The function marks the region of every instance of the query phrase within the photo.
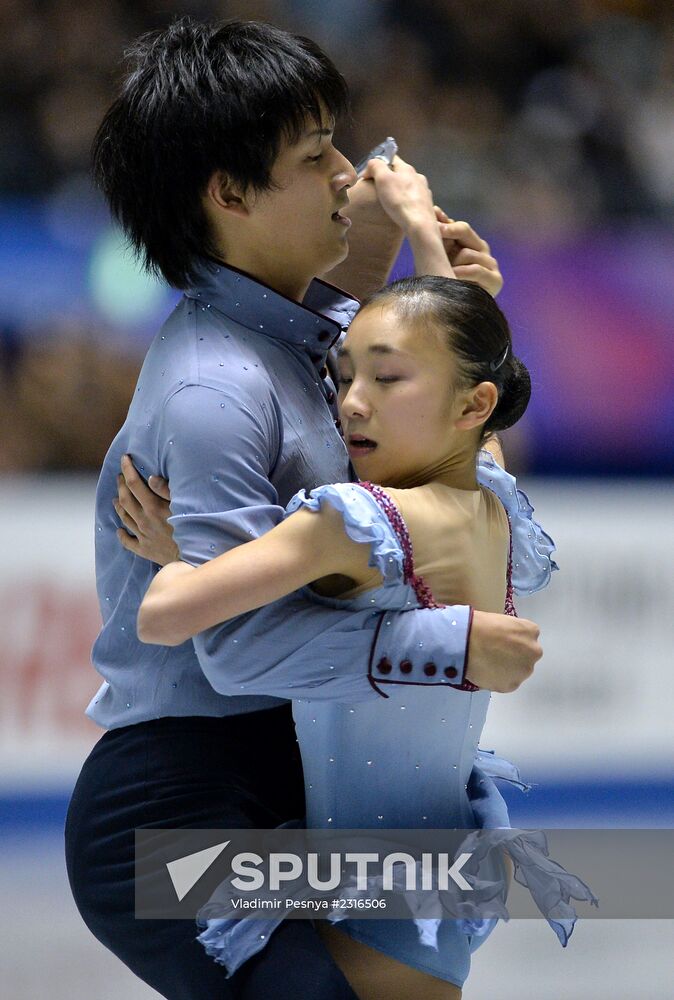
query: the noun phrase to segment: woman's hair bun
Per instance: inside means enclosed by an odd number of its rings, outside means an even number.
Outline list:
[[[485,432],[495,432],[504,430],[515,424],[522,416],[526,410],[531,396],[531,381],[529,372],[525,364],[517,356],[512,356],[506,363],[507,369],[497,405],[485,426]]]

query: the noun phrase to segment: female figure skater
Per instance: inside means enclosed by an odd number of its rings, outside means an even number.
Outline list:
[[[287,506],[288,517],[271,531],[196,568],[181,562],[170,563],[153,579],[139,611],[138,634],[143,641],[173,646],[209,627],[304,587],[317,603],[347,602],[352,608],[397,609],[463,602],[485,611],[513,613],[512,588],[530,593],[546,585],[554,568],[552,542],[532,518],[532,509],[511,478],[494,460],[476,477],[476,457],[486,437],[515,423],[524,413],[531,393],[527,368],[513,354],[508,322],[488,292],[467,282],[427,276],[396,281],[367,300],[352,324],[340,352],[340,409],[346,445],[361,483],[335,483],[297,494]],[[387,696],[374,703],[338,704],[318,698],[293,703],[306,783],[307,827],[314,828],[462,828],[509,825],[505,806],[491,779],[473,766],[491,694],[466,683],[461,691],[449,687],[453,670],[431,662],[422,667],[427,677],[435,673],[444,691],[415,686],[412,663],[391,656],[372,666],[371,681],[387,679]],[[359,998],[424,996],[426,1000],[457,999],[469,970],[471,950],[486,937],[494,921],[476,941],[453,920],[441,921],[435,949],[421,943],[412,920],[348,920],[322,928],[327,944]],[[202,936],[210,952],[220,959],[216,931]]]

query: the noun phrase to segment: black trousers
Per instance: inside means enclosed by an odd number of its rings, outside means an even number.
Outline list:
[[[264,949],[227,980],[224,968],[213,961],[196,940],[197,928],[193,920],[137,920],[134,915],[134,830],[138,828],[270,828],[304,814],[303,778],[290,705],[259,712],[217,719],[201,717],[166,718],[109,731],[102,737],[84,764],[70,802],[65,830],[67,870],[74,898],[82,917],[93,934],[140,978],[169,1000],[355,1000],[355,995],[328,953],[310,922],[294,920],[283,922]]]

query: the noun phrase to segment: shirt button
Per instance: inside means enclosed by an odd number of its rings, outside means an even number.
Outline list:
[[[326,397],[328,403],[330,404],[334,401],[335,397],[335,394],[333,390],[329,390]]]
[[[382,658],[379,662],[377,666],[378,671],[383,674],[389,674],[392,669],[392,664],[388,658]]]
[[[455,678],[458,673],[457,669],[453,667],[446,667],[444,671],[445,676],[449,678]]]
[[[399,668],[401,673],[408,674],[412,672],[413,666],[410,660],[405,660],[400,663]]]
[[[437,671],[436,665],[431,662],[426,663],[423,669],[425,675],[430,677],[435,675]]]

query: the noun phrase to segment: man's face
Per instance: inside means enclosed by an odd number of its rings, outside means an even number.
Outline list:
[[[248,254],[253,263],[246,269],[279,290],[293,297],[301,296],[313,277],[331,269],[347,256],[350,221],[338,213],[348,202],[348,189],[357,179],[354,167],[332,144],[333,124],[326,117],[320,125],[308,118],[304,133],[297,143],[283,145],[272,170],[273,189],[253,196],[247,201],[249,214],[244,228]]]

